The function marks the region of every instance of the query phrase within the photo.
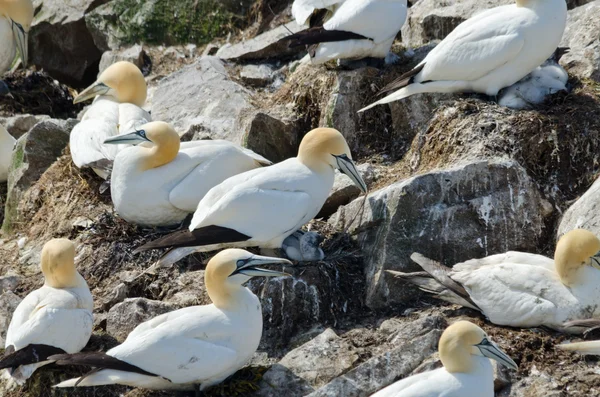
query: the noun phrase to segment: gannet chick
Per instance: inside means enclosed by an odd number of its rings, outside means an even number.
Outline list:
[[[308,53],[313,64],[320,64],[335,59],[359,59],[368,57],[379,58],[385,58],[406,19],[407,11],[407,0],[346,0],[336,8],[333,16],[321,25],[311,20],[311,25],[316,24],[308,29],[281,39],[290,42],[289,47],[308,46]],[[299,20],[303,19],[310,7],[304,7]],[[329,1],[324,3],[330,5]]]
[[[345,0],[295,0],[292,5],[292,16],[298,25],[309,27],[309,28],[322,26],[333,14]]]
[[[292,260],[302,262],[311,262],[323,260],[325,256],[324,252],[319,246],[324,237],[315,232],[305,232],[301,230],[298,230],[284,240],[281,247],[287,257]]]
[[[169,265],[194,252],[210,251],[226,247],[245,247],[280,248],[285,239],[318,214],[325,202],[333,185],[335,168],[344,173],[364,192],[368,189],[351,158],[350,150],[342,134],[334,129],[318,128],[305,135],[300,145],[298,156],[271,166],[252,170],[229,178],[209,191],[200,202],[188,229],[176,232],[142,246],[136,252],[161,248],[172,249],[155,265],[162,266]]]
[[[576,333],[582,330],[564,328],[563,322],[600,316],[600,309],[596,308],[600,294],[600,272],[599,259],[593,256],[600,250],[600,242],[594,234],[586,230],[576,229],[565,234],[559,241],[556,247],[554,260],[539,255],[517,252],[510,252],[472,260],[457,264],[451,269],[415,253],[410,258],[416,262],[427,272],[403,273],[392,271],[388,272],[414,284],[424,291],[432,293],[440,299],[478,310],[487,316],[492,323],[517,327],[532,327],[545,326],[561,331]]]
[[[200,201],[209,190],[231,176],[265,165],[270,165],[269,161],[249,150],[224,140],[214,140],[196,141],[181,145],[179,136],[171,126],[164,122],[156,121],[141,126],[135,132],[110,138],[105,141],[106,144],[134,144],[145,143],[151,146],[130,146],[120,151],[115,158],[111,179],[111,195],[117,213],[128,222],[150,226],[164,226],[179,223],[189,214],[195,211]]]
[[[96,173],[104,179],[108,178],[112,162],[118,153],[126,145],[103,145],[106,139],[125,132],[130,132],[139,126],[151,122],[151,116],[140,107],[146,102],[147,88],[144,77],[138,67],[131,63],[122,61],[115,63],[109,67],[101,74],[96,82],[82,92],[74,100],[75,104],[89,99],[96,98],[79,123],[73,129],[70,136],[70,148],[73,161],[77,167],[92,167]]]
[[[495,97],[501,89],[517,82],[545,61],[556,49],[561,40],[566,25],[567,9],[565,0],[516,0],[516,4],[496,7],[475,15],[459,25],[430,52],[421,63],[384,88],[382,92],[397,91],[359,111],[364,111],[377,105],[396,101],[417,93],[436,92],[446,93],[455,92],[476,92]]]
[[[210,260],[205,271],[205,286],[213,305],[188,307],[158,316],[137,326],[128,336],[124,343],[104,353],[99,352],[52,356],[60,365],[85,365],[96,367],[86,375],[60,383],[56,387],[90,386],[120,384],[150,389],[191,390],[200,383],[200,391],[221,382],[239,369],[252,357],[259,345],[263,328],[261,304],[257,296],[242,285],[254,276],[266,277],[289,276],[285,273],[258,268],[257,266],[267,264],[291,264],[288,260],[254,255],[241,249],[229,249],[219,253]]]
[[[34,15],[34,8],[31,0],[0,0],[0,76],[9,70],[15,58],[17,50],[21,59],[23,66],[27,66],[28,58],[28,34],[30,30]]]
[[[12,152],[16,141],[1,124],[0,126],[0,182],[6,182],[8,178],[8,174],[9,168],[11,164],[12,158]]]
[[[23,384],[37,368],[49,363],[48,357],[55,354],[79,352],[87,343],[92,333],[93,319],[93,300],[87,283],[77,271],[74,264],[75,252],[75,245],[67,239],[53,239],[46,243],[41,253],[41,270],[45,279],[44,286],[28,294],[18,306],[13,314],[7,333],[5,346],[6,350],[5,355],[0,361],[0,368],[7,368],[7,375],[18,384]]]
[[[494,360],[509,368],[517,370],[517,364],[489,338],[481,328],[468,321],[459,321],[446,328],[439,341],[439,356],[444,367],[408,377],[393,384],[372,395],[372,397],[494,397],[494,371],[489,359]]]

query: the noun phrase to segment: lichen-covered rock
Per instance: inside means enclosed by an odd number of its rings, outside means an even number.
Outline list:
[[[590,78],[600,82],[600,17],[600,0],[596,0],[588,4],[569,11],[567,21],[567,26],[560,46],[570,47],[570,51],[561,58],[560,62],[570,73],[580,78]]]
[[[157,316],[171,311],[177,309],[174,305],[158,301],[151,300],[144,298],[128,298],[112,307],[109,311],[106,321],[106,329],[109,334],[121,342],[125,340],[128,334],[138,325],[145,321]]]
[[[526,171],[515,161],[478,161],[453,168],[431,172],[396,183],[370,194],[363,209],[363,199],[358,199],[341,209],[330,219],[330,223],[355,235],[365,254],[367,282],[367,305],[372,308],[380,308],[399,303],[404,303],[415,296],[415,290],[386,276],[385,269],[405,271],[418,269],[408,258],[414,252],[423,252],[450,265],[469,259],[512,250],[533,251],[543,234],[546,217],[553,211],[551,205],[545,201]]]

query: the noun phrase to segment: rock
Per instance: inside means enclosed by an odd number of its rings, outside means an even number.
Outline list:
[[[337,211],[340,206],[345,205],[349,203],[360,195],[361,191],[352,181],[348,176],[336,170],[334,183],[329,196],[316,218],[328,217]],[[367,185],[371,184],[376,178],[376,169],[370,164],[361,164],[356,167]]]
[[[275,364],[264,374],[259,386],[259,390],[251,395],[253,397],[279,397],[284,395],[292,397],[306,396],[315,390],[303,379],[297,376],[287,368],[279,364]]]
[[[6,275],[0,277],[0,294],[10,291],[10,292],[14,292],[19,285],[21,281],[21,277],[16,275]]]
[[[552,212],[552,208],[542,197],[535,184],[520,165],[514,161],[478,161],[448,169],[435,171],[398,182],[370,194],[364,208],[360,198],[341,208],[328,221],[339,230],[347,230],[350,235],[354,235],[363,250],[367,279],[367,305],[372,308],[381,308],[400,303],[405,303],[414,298],[416,291],[386,275],[385,269],[408,271],[420,269],[409,258],[413,252],[419,252],[450,265],[469,259],[482,257],[511,250],[534,251],[543,234],[546,217]]]
[[[106,327],[107,332],[121,342],[125,340],[128,334],[139,324],[152,318],[176,309],[174,305],[158,301],[151,300],[144,298],[129,298],[114,306],[108,312]]]
[[[1,229],[6,232],[10,232],[14,223],[19,221],[18,206],[23,193],[38,180],[41,175],[55,162],[69,142],[69,134],[73,127],[77,124],[77,120],[70,119],[68,120],[48,120],[40,122],[33,127],[29,132],[18,139],[12,157],[12,164],[9,170],[7,199],[5,209],[5,218]]]
[[[575,203],[570,206],[561,219],[557,232],[557,237],[561,237],[564,233],[577,228],[587,229],[600,237],[600,178],[594,182],[594,183]]]
[[[35,125],[39,122],[45,120],[49,120],[50,116],[44,115],[19,114],[11,117],[0,117],[0,124],[2,124],[14,138],[18,139],[19,138],[26,133]]]
[[[600,17],[600,0],[596,0],[587,5],[576,8],[568,12],[567,26],[560,46],[569,47],[571,50],[560,58],[560,64],[564,66],[570,74],[574,75],[580,78],[590,78],[600,82]]]
[[[129,291],[129,287],[124,283],[120,283],[110,291],[110,293],[105,302],[103,306],[107,310],[119,303],[124,301],[127,297]]]
[[[317,388],[327,383],[336,377],[344,373],[353,366],[354,362],[358,361],[358,356],[354,351],[352,344],[348,341],[340,337],[331,329],[327,329],[321,334],[307,343],[293,350],[284,356],[279,364],[287,368],[297,376],[305,380],[313,387]]]
[[[57,79],[73,86],[85,86],[94,81],[96,76],[97,68],[102,52],[97,48],[85,22],[84,15],[94,7],[104,3],[109,0],[86,0],[65,2],[60,0],[34,0],[34,6],[38,10],[29,35],[29,51],[31,62]]]
[[[409,142],[420,132],[426,129],[437,109],[444,103],[451,103],[456,96],[452,94],[433,94],[425,93],[411,96],[400,101],[396,101],[389,104],[392,120],[392,124],[394,131],[398,132],[401,139],[405,141]]]
[[[240,128],[246,131],[243,142],[245,146],[275,163],[279,162],[297,155],[299,145],[304,132],[299,129],[298,120],[290,116],[282,116],[278,108],[270,109],[269,114],[259,111],[248,111],[243,114],[239,122]]]
[[[497,395],[500,397],[560,397],[564,395],[562,389],[552,375],[545,372],[542,372],[533,366],[530,371],[528,377],[517,382]]]
[[[12,314],[22,300],[22,299],[10,291],[5,291],[0,297],[0,345],[5,347],[5,340],[9,325],[12,318]]]
[[[265,64],[259,65],[248,65],[244,66],[240,72],[240,79],[245,83],[254,87],[264,87],[271,83],[275,79],[275,74],[272,68]]]
[[[150,59],[141,45],[135,45],[131,47],[118,50],[111,50],[103,53],[100,61],[99,70],[99,74],[111,65],[120,61],[127,61],[136,65],[139,69],[143,71],[146,69],[146,73],[149,73]]]

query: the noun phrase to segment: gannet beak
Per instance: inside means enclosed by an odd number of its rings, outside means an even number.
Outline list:
[[[493,342],[486,338],[484,338],[481,343],[475,346],[480,350],[482,355],[498,362],[509,368],[516,370],[518,370],[517,364],[503,351]]]
[[[336,159],[337,164],[340,171],[348,176],[352,180],[355,185],[359,187],[362,192],[366,193],[368,189],[366,184],[357,169],[353,161],[344,154],[340,155],[333,155]]]
[[[16,42],[16,46],[20,54],[24,69],[27,65],[28,61],[28,34],[20,24],[12,21],[12,29],[14,38]]]
[[[147,138],[145,130],[136,130],[135,132],[127,134],[119,135],[109,138],[104,141],[104,144],[129,144],[133,145],[142,143],[147,142],[151,142],[151,140]]]
[[[241,260],[237,261],[237,269],[230,275],[232,276],[236,274],[242,274],[251,277],[284,277],[291,276],[290,274],[283,272],[258,268],[257,266],[269,264],[282,264],[293,265],[288,259],[279,258],[254,255],[246,260]]]
[[[73,101],[74,105],[75,104],[85,101],[89,99],[93,99],[99,95],[104,95],[111,91],[111,88],[101,82],[96,82],[91,86],[87,88],[76,97]]]

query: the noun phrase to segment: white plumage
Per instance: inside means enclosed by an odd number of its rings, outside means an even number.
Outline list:
[[[12,152],[16,141],[1,124],[0,127],[0,182],[6,182],[8,177],[8,171],[11,164],[12,158]]]
[[[4,73],[9,70],[15,58],[16,54],[16,48],[13,36],[12,26],[12,22],[8,19],[0,16],[0,76]]]
[[[16,56],[18,51],[23,65],[26,66],[28,61],[28,36],[34,14],[33,4],[31,0],[11,0],[9,1],[0,1],[0,76],[9,70]]]
[[[295,0],[292,6],[292,15],[298,25],[303,25],[308,27],[311,17],[320,10],[326,10],[330,13],[332,13],[346,0]]]

